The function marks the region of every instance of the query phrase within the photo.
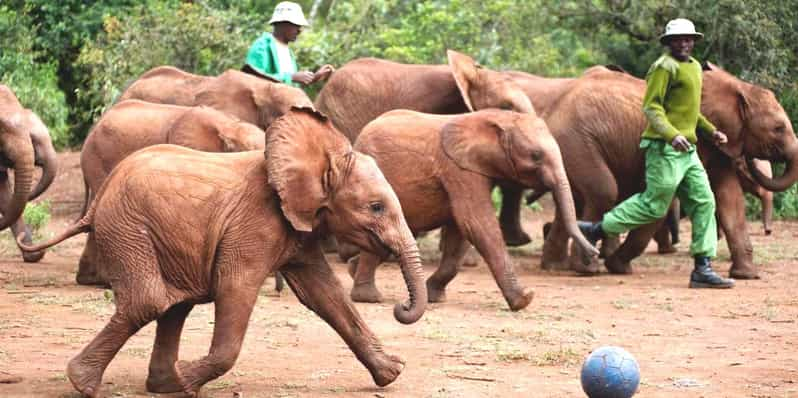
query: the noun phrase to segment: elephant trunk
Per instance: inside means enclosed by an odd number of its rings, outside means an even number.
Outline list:
[[[391,248],[399,257],[401,271],[409,292],[409,298],[407,302],[403,303],[397,303],[394,309],[394,316],[399,323],[407,324],[411,324],[419,320],[425,311],[426,305],[428,299],[423,270],[418,247],[407,226],[403,227],[407,231],[404,236],[398,244],[390,244]]]
[[[557,208],[567,232],[589,256],[594,256],[598,255],[599,251],[583,236],[578,227],[575,208],[571,189],[564,171],[564,170],[555,173],[554,182],[550,187],[557,205]]]
[[[772,232],[773,205],[773,193],[769,191],[763,194],[761,199],[762,207],[762,219],[764,231],[766,235],[770,235]]]
[[[41,145],[41,151],[37,152],[38,158],[35,163],[42,168],[42,176],[31,194],[28,200],[33,200],[40,196],[45,191],[49,188],[57,174],[57,170],[56,153],[54,147],[48,141],[47,145]]]
[[[2,217],[0,220],[0,230],[7,228],[17,221],[22,215],[26,205],[31,189],[34,171],[34,158],[33,149],[29,141],[20,139],[13,142],[7,142],[3,143],[10,160],[13,165],[15,178],[14,183],[14,191],[9,202],[5,206]],[[13,152],[19,152],[15,155],[12,155]],[[7,150],[14,147],[12,151]]]
[[[753,159],[746,157],[747,165],[755,181],[763,187],[768,190],[776,192],[781,192],[787,189],[795,183],[798,179],[798,144],[793,144],[791,150],[787,152],[786,160],[787,166],[783,174],[780,176],[770,178],[760,171],[756,167],[753,163]]]

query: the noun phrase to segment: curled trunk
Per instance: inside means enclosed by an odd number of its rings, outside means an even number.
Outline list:
[[[56,153],[51,144],[50,146],[46,146],[45,152],[40,154],[40,161],[36,164],[42,168],[42,176],[30,196],[28,200],[33,200],[40,196],[43,192],[47,190],[54,180],[57,173]]]
[[[415,241],[410,233],[408,228],[406,236],[399,245],[391,245],[392,249],[399,255],[401,271],[408,289],[409,299],[404,303],[397,303],[394,309],[394,315],[397,321],[404,324],[411,324],[419,320],[425,311],[426,305],[428,298],[422,265],[418,248]]]
[[[792,150],[787,153],[787,166],[783,174],[772,178],[765,175],[753,164],[753,159],[746,157],[747,165],[755,181],[763,187],[768,190],[776,192],[781,192],[787,189],[795,183],[798,179],[798,145],[793,145]]]

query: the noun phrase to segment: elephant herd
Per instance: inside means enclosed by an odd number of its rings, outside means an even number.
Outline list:
[[[641,110],[645,82],[611,67],[595,66],[576,78],[545,78],[522,72],[499,72],[482,67],[464,54],[448,51],[448,65],[409,65],[375,59],[357,59],[336,70],[313,103],[302,90],[231,70],[215,77],[194,75],[172,67],[156,67],[131,84],[95,124],[82,147],[81,162],[85,185],[85,203],[80,219],[49,242],[34,245],[20,217],[27,201],[39,196],[55,178],[55,153],[44,123],[22,106],[7,87],[0,85],[0,136],[2,172],[0,228],[11,227],[26,261],[38,261],[48,247],[80,233],[90,234],[78,265],[77,283],[109,285],[114,292],[116,311],[106,326],[68,365],[67,376],[75,388],[86,396],[98,396],[104,370],[129,337],[151,321],[158,322],[146,385],[148,392],[198,394],[203,385],[227,372],[235,363],[260,287],[268,274],[279,271],[302,303],[332,325],[381,387],[394,381],[405,364],[400,358],[386,354],[351,302],[381,302],[374,280],[376,267],[389,256],[397,256],[410,298],[394,307],[394,317],[406,325],[420,320],[428,302],[444,302],[447,284],[455,277],[471,244],[486,263],[511,311],[528,307],[534,294],[520,283],[504,244],[519,245],[531,241],[520,225],[519,213],[524,189],[532,200],[551,191],[557,210],[543,245],[542,268],[567,268],[586,275],[599,272],[599,252],[579,232],[576,219],[596,220],[616,203],[643,189],[643,155],[637,145],[646,122]],[[723,149],[702,141],[697,145],[718,203],[716,213],[732,254],[732,277],[757,279],[746,223],[744,191],[757,193],[767,206],[773,191],[785,190],[798,179],[798,143],[787,115],[771,91],[743,81],[708,63],[703,74],[702,113],[730,137]],[[663,249],[671,245],[663,221],[632,231],[624,241],[604,241],[601,250],[605,266],[611,273],[631,273],[631,262],[655,236]],[[195,304],[215,303],[214,335],[208,355],[193,362],[177,360],[183,323]],[[354,286],[347,296],[322,253],[321,242],[331,235],[342,246],[355,246],[361,254],[349,264]],[[415,235],[441,227],[442,261],[425,281]],[[497,219],[490,192],[497,185],[503,192],[502,212]],[[772,176],[768,161],[788,163],[783,176]],[[39,183],[33,188],[34,166],[44,169]],[[14,169],[13,190],[8,179],[7,169]]]

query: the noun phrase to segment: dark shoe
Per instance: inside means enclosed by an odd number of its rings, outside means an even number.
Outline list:
[[[721,277],[712,269],[710,259],[707,257],[696,257],[695,260],[694,270],[691,274],[689,288],[730,288],[734,286],[734,280]]]
[[[602,224],[600,221],[595,223],[584,221],[577,221],[578,227],[580,231],[585,237],[589,242],[595,246],[598,241],[607,238],[602,228]]]

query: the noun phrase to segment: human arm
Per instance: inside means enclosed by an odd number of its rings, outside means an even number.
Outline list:
[[[314,74],[313,82],[319,81],[323,81],[329,78],[329,76],[336,70],[333,66],[329,64],[325,64],[317,70]]]

